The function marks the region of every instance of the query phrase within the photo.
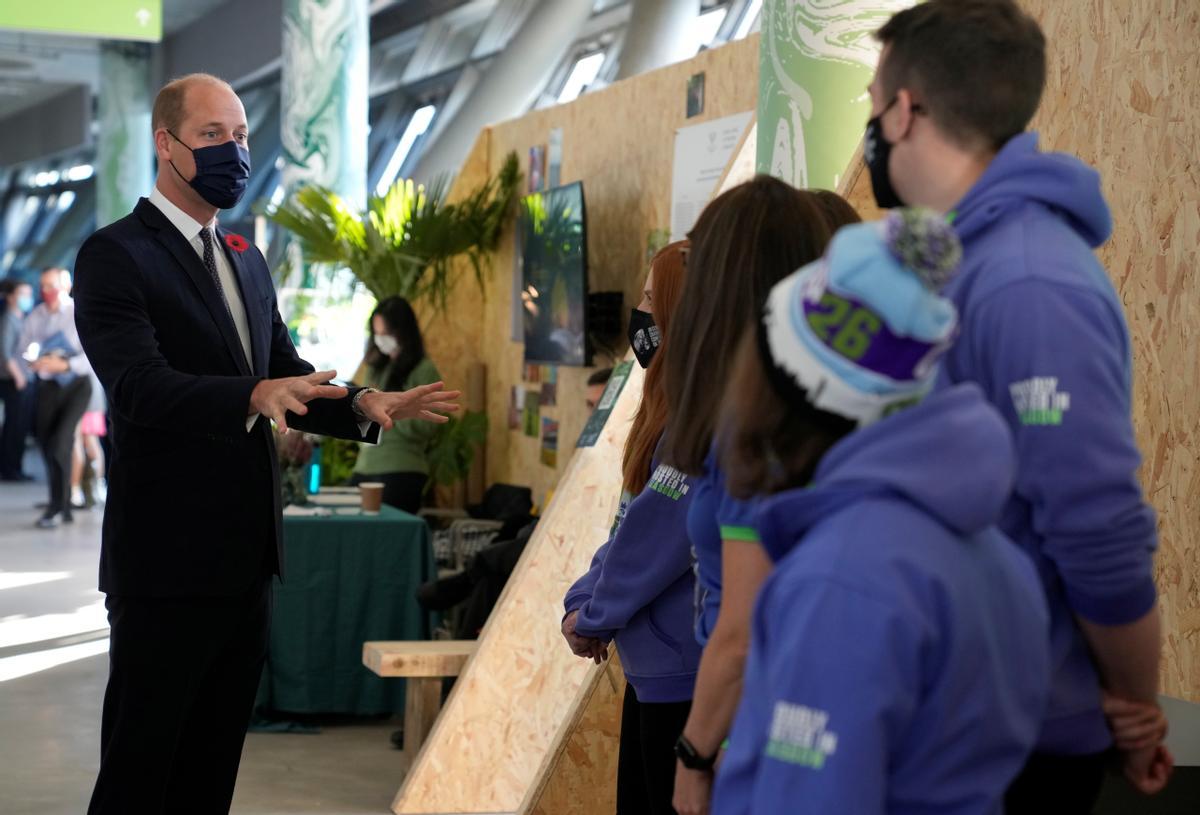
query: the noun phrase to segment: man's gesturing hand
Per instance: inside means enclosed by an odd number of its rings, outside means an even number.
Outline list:
[[[364,394],[359,401],[358,408],[366,418],[377,423],[385,430],[391,429],[393,422],[406,419],[419,419],[436,423],[444,423],[449,420],[444,414],[458,411],[456,401],[461,395],[460,391],[443,391],[444,383],[439,382],[418,386],[402,392],[372,392]]]
[[[336,370],[311,373],[305,376],[263,380],[258,383],[251,394],[249,413],[258,413],[274,420],[281,433],[287,433],[286,412],[290,411],[301,416],[307,413],[306,403],[315,399],[337,399],[347,397],[347,388],[326,384],[336,376]]]

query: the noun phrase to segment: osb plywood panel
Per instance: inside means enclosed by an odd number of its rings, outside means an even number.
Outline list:
[[[609,661],[592,669],[592,674],[581,688],[581,697],[576,703],[576,715],[565,721],[538,773],[538,780],[519,810],[519,815],[612,815],[616,809],[616,783],[625,678],[614,650]]]
[[[565,720],[573,714],[582,684],[589,676],[589,663],[571,654],[560,636],[561,600],[570,584],[585,571],[596,548],[605,541],[619,499],[619,463],[624,441],[641,394],[642,372],[636,365],[597,444],[574,455],[554,500],[547,509],[481,635],[476,655],[469,661],[392,806],[395,813],[467,813],[515,811],[523,801]]]
[[[668,227],[674,138],[677,128],[754,109],[757,97],[758,35],[698,55],[692,60],[645,74],[586,95],[571,104],[534,112],[491,128],[488,146],[490,167],[497,167],[507,153],[516,150],[527,173],[529,147],[546,144],[552,128],[563,130],[562,184],[583,180],[587,210],[589,286],[592,291],[623,291],[626,312],[639,301],[647,266],[647,236],[651,230]],[[557,407],[542,408],[542,415],[559,420],[558,465],[552,468],[540,463],[540,440],[506,427],[511,387],[523,383],[523,345],[509,340],[514,244],[511,229],[498,250],[484,303],[482,356],[488,367],[488,405],[491,422],[488,447],[488,480],[531,485],[537,501],[558,483],[587,416],[584,393],[589,369],[559,367]],[[690,75],[706,73],[705,109],[702,115],[686,119],[686,85]],[[597,357],[596,366],[611,365],[611,360]],[[628,344],[618,341],[622,353]]]
[[[1048,40],[1048,89],[1033,127],[1041,132],[1044,148],[1071,152],[1100,170],[1116,231],[1098,253],[1120,294],[1131,330],[1135,368],[1134,420],[1144,460],[1140,475],[1145,490],[1159,514],[1159,548],[1156,563],[1164,636],[1162,691],[1200,703],[1200,412],[1200,362],[1197,323],[1200,318],[1200,16],[1200,5],[1193,0],[1023,0],[1022,5],[1040,20]]]

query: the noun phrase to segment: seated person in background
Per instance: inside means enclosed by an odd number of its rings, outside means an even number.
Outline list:
[[[593,372],[589,377],[587,381],[586,400],[587,407],[589,411],[595,411],[601,399],[607,384],[612,374],[612,368],[608,367]]]
[[[1002,811],[1005,792],[1033,749],[1050,691],[1049,616],[1033,564],[995,528],[1015,475],[1015,451],[1006,424],[973,383],[951,387],[921,401],[956,333],[957,309],[937,292],[956,269],[962,250],[945,220],[927,211],[897,210],[884,221],[845,227],[834,237],[825,256],[774,286],[758,324],[747,329],[725,398],[719,433],[721,458],[733,496],[763,495],[755,526],[776,567],[759,594],[742,698],[726,756],[717,773],[713,813],[792,812],[799,801],[811,812],[994,815]]]
[[[402,391],[441,380],[438,370],[427,356],[416,317],[408,301],[400,297],[389,297],[379,303],[371,315],[369,326],[371,332],[364,361],[365,379],[361,384],[383,391]],[[362,444],[350,483],[379,482],[384,484],[383,502],[412,514],[419,512],[429,474],[428,449],[437,430],[436,425],[420,420],[396,421],[391,429],[382,433],[378,445]]]

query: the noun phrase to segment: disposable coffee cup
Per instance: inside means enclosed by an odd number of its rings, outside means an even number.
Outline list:
[[[382,503],[384,484],[380,482],[365,482],[359,484],[362,509],[365,514],[372,515],[379,514]]]

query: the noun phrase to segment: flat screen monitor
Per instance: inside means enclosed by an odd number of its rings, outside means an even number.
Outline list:
[[[521,309],[524,328],[525,361],[583,367],[589,363],[586,335],[587,270],[586,223],[583,187],[581,181],[529,195],[522,199],[519,223],[522,265]]]

